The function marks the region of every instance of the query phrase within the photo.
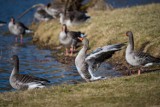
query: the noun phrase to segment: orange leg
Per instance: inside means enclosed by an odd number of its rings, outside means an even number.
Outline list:
[[[141,70],[139,68],[138,73],[139,76],[141,74]]]
[[[71,51],[70,56],[73,56],[73,47],[71,47],[70,50]]]
[[[66,48],[66,54],[64,55],[68,56],[69,55],[68,48]]]

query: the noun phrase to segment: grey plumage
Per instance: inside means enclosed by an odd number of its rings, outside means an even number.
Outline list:
[[[158,64],[160,64],[160,58],[156,58],[148,54],[141,51],[135,51],[134,48],[134,42],[133,33],[131,31],[127,31],[129,32],[126,32],[126,36],[127,35],[129,39],[129,43],[126,50],[126,56],[125,54],[126,60],[130,65],[135,66],[148,66]]]
[[[0,21],[0,27],[6,25],[6,22],[2,21]]]
[[[31,89],[38,88],[44,88],[47,83],[49,83],[49,81],[45,79],[32,76],[24,74],[19,74],[19,59],[17,55],[13,55],[12,59],[14,62],[14,67],[10,76],[10,77],[9,81],[12,87],[19,90]]]
[[[39,21],[41,22],[42,21],[48,21],[52,19],[53,19],[53,17],[47,13],[46,12],[45,10],[41,8],[37,8],[36,12],[34,14],[34,18]]]
[[[71,31],[68,30],[66,25],[65,24],[62,26],[62,30],[59,35],[59,39],[60,43],[64,45],[67,49],[70,48],[74,48],[75,49],[77,45],[78,41],[79,43],[80,41],[78,38],[79,36],[80,38],[82,33],[78,31],[79,32]]]
[[[91,17],[89,15],[88,17],[85,13],[77,11],[69,11],[65,13],[61,13],[60,16],[60,23],[62,24],[66,24],[68,26],[77,25],[82,23],[86,21]]]
[[[91,73],[95,70],[97,70],[101,63],[105,61],[107,59],[111,58],[113,54],[117,51],[121,50],[121,49],[125,44],[121,43],[123,44],[117,44],[105,46],[97,49],[90,54],[88,55],[86,55],[88,47],[89,47],[89,43],[88,39],[84,38],[82,42],[83,43],[83,47],[79,52],[75,60],[75,64],[79,73],[83,79],[85,79],[87,81],[92,81],[101,79],[105,79],[103,77],[99,76],[100,77],[95,77],[93,73]]]
[[[30,29],[23,24],[24,23],[19,22],[15,22],[15,19],[13,18],[11,18],[11,22],[10,20],[8,27],[10,32],[15,35],[17,36],[23,34],[30,32],[30,33],[33,31],[30,30],[28,30]]]

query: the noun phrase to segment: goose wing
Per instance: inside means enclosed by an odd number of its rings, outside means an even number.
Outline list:
[[[107,59],[111,58],[113,54],[117,51],[121,50],[122,48],[125,44],[123,43],[118,44],[110,45],[98,48],[88,55],[85,60],[88,64],[90,66],[95,69],[97,69],[100,65],[100,64],[106,60]]]
[[[23,24],[24,23],[18,22],[15,24],[20,28],[27,30],[28,30],[30,29]]]
[[[32,76],[24,74],[17,74],[16,76],[15,74],[16,81],[20,83],[24,83],[37,82],[44,83],[48,83],[51,82],[45,79]]]
[[[138,52],[134,52],[135,57],[137,57],[137,59],[142,63],[140,64],[144,65],[148,63],[160,63],[160,58],[156,58],[146,53],[144,53],[140,51]]]
[[[79,36],[80,38],[81,32],[80,31],[76,32],[77,31],[70,31],[66,33],[74,39],[78,39]]]

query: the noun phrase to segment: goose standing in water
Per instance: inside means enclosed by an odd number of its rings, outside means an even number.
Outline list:
[[[155,65],[160,64],[160,58],[156,58],[146,53],[144,53],[140,51],[135,51],[134,48],[134,42],[133,33],[131,31],[127,31],[126,33],[126,37],[127,35],[129,39],[129,43],[127,47],[125,56],[126,60],[130,65],[134,66],[138,66],[143,67],[141,66],[147,67],[153,65]],[[138,76],[141,72],[141,71],[139,68],[138,72]]]
[[[24,24],[19,22],[15,22],[15,19],[13,18],[11,18],[8,26],[10,32],[14,35],[16,35],[15,41],[17,42],[18,36],[20,36],[21,43],[23,43],[23,35],[26,33],[32,33],[32,31],[27,28]]]
[[[106,60],[107,59],[111,58],[113,54],[117,51],[121,50],[122,48],[125,44],[121,43],[122,44],[117,44],[105,46],[98,48],[94,51],[88,55],[86,55],[87,51],[89,47],[89,42],[87,38],[84,38],[82,41],[83,47],[79,52],[75,60],[75,64],[78,71],[81,77],[87,81],[92,81],[96,80],[105,79],[105,78],[100,76],[96,77],[94,76],[93,71],[95,71],[99,68],[100,64]]]
[[[67,11],[69,12],[60,13],[60,23],[62,24],[66,24],[68,26],[77,25],[87,21],[90,17],[91,16],[87,16],[85,13],[77,11]]]
[[[84,35],[80,32],[68,31],[67,27],[65,24],[62,26],[62,30],[59,35],[59,39],[60,43],[66,47],[66,56],[70,55],[69,54],[69,48],[71,52],[70,56],[74,55],[73,54],[73,50],[74,51],[78,42],[79,42],[81,41],[77,38],[79,37],[83,37],[86,35]]]
[[[49,83],[49,81],[45,79],[31,76],[24,74],[19,74],[19,59],[17,55],[13,55],[12,59],[14,62],[14,67],[10,76],[9,81],[12,87],[19,90],[33,89],[38,88],[42,88],[46,87],[47,83]]]

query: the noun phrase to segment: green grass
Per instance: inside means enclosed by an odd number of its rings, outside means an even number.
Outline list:
[[[143,74],[139,76],[135,75],[133,76],[123,77],[94,82],[88,83],[83,83],[75,85],[65,85],[50,87],[51,88],[33,90],[23,91],[10,92],[2,93],[0,95],[0,107],[159,107],[160,105],[160,84],[159,86],[160,80],[160,72],[156,72],[152,73],[149,73]]]

